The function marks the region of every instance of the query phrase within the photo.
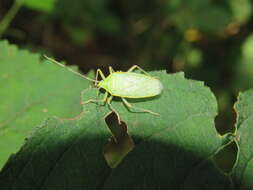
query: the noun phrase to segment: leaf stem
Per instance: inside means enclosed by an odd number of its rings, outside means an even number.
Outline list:
[[[0,22],[0,38],[1,38],[3,34],[9,26],[11,22],[14,18],[22,5],[24,1],[25,0],[15,0],[15,1],[10,9],[3,18]]]

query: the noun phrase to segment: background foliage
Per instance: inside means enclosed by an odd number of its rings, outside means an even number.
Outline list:
[[[137,64],[146,70],[165,70],[169,73],[184,71],[186,78],[204,81],[211,89],[217,98],[219,113],[215,120],[217,130],[222,133],[235,130],[236,115],[233,106],[239,91],[244,91],[253,87],[253,65],[252,61],[253,49],[253,21],[252,0],[193,0],[185,1],[181,0],[133,1],[118,0],[120,1],[78,0],[73,1],[65,0],[18,0],[14,1],[2,0],[0,4],[0,37],[12,43],[17,44],[20,48],[32,51],[54,55],[58,59],[66,60],[69,64],[76,64],[85,74],[92,69],[101,68],[106,74],[109,64],[116,69],[125,70],[132,65]],[[38,125],[40,120],[52,114],[44,113],[33,118],[34,123],[27,127],[24,119],[20,124],[18,120],[8,119],[14,117],[19,111],[18,106],[22,107],[21,103],[25,104],[23,95],[27,90],[34,98],[26,98],[31,102],[42,97],[44,93],[49,93],[53,86],[76,83],[75,89],[68,95],[73,102],[73,94],[78,94],[86,86],[77,79],[56,80],[52,82],[51,73],[58,79],[62,76],[56,68],[49,72],[48,67],[41,66],[39,75],[45,82],[42,87],[40,83],[32,85],[30,89],[25,83],[37,76],[38,68],[33,68],[31,63],[40,62],[38,55],[29,55],[23,51],[19,52],[13,47],[9,47],[6,42],[1,42],[0,60],[1,73],[5,76],[7,71],[14,77],[7,82],[0,83],[1,87],[0,97],[7,97],[9,91],[13,88],[13,100],[15,112],[10,114],[10,104],[4,99],[0,112],[11,116],[0,118],[0,127],[3,120],[11,120],[10,125],[21,125],[16,137],[0,140],[0,143],[7,155],[18,150],[23,139],[34,126]],[[18,67],[9,65],[5,68],[1,65],[9,63],[8,59],[26,64],[27,70],[19,73]],[[69,111],[59,108],[67,106],[58,100],[58,108],[63,116],[69,115]],[[232,153],[237,147],[245,147],[238,143],[233,143]],[[15,144],[13,149],[5,146],[18,141],[19,145]],[[235,168],[236,173],[241,173],[241,167]],[[0,157],[2,165],[7,158]],[[228,162],[223,160],[219,160],[223,166]],[[241,181],[237,174],[232,178]],[[240,157],[237,165],[242,167],[241,161]],[[81,110],[78,105],[72,110]],[[18,80],[22,75],[24,82]],[[231,158],[230,153],[226,157]],[[50,101],[54,102],[54,97]],[[39,109],[35,105],[34,109]],[[249,167],[246,171],[251,171]],[[24,67],[21,63],[20,68]],[[2,89],[6,88],[5,93]]]
[[[91,69],[102,68],[106,69],[110,64],[117,69],[126,69],[135,63],[147,70],[165,69],[169,72],[185,71],[187,77],[204,81],[211,87],[218,99],[220,114],[216,121],[218,128],[221,132],[230,130],[234,119],[231,109],[239,90],[244,90],[252,87],[253,66],[250,61],[252,52],[252,0],[244,0],[219,1],[213,0],[192,0],[186,2],[182,0],[134,1],[119,1],[77,0],[73,2],[66,0],[49,0],[45,1],[27,0],[16,0],[16,17],[11,17],[8,27],[1,33],[2,37],[23,47],[43,52],[47,51],[74,64],[79,65],[85,73]],[[0,16],[3,18],[15,3],[6,0],[0,2]]]

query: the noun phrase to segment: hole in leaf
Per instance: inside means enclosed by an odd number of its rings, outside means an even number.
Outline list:
[[[134,143],[131,137],[128,135],[127,130],[127,126],[125,122],[121,121],[119,121],[117,114],[113,112],[110,113],[110,114],[106,116],[105,121],[112,134],[104,148],[103,154],[105,158],[106,161],[111,168],[115,168],[134,147]]]

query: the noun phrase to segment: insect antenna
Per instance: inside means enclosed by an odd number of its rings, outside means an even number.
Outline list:
[[[45,58],[50,61],[60,66],[65,68],[71,72],[87,80],[94,82],[100,82],[96,80],[94,80],[89,78],[84,75],[80,74],[82,73],[77,72],[72,69],[71,69],[68,67],[55,60],[51,58],[46,56],[45,54],[44,56]]]

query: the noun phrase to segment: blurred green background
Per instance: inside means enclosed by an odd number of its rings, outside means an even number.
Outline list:
[[[0,0],[0,38],[15,44],[22,48],[56,57],[59,60],[65,60],[70,64],[76,64],[85,73],[92,69],[101,68],[106,74],[109,64],[116,69],[125,70],[132,65],[137,64],[146,70],[156,70],[165,69],[169,73],[184,71],[187,78],[205,81],[206,85],[210,87],[216,96],[219,104],[219,115],[216,119],[217,130],[222,133],[232,130],[236,116],[233,110],[233,105],[239,92],[253,87],[253,13],[251,0],[165,0],[140,0],[136,1],[118,0],[103,1],[99,0],[45,0],[41,1],[35,0]]]

